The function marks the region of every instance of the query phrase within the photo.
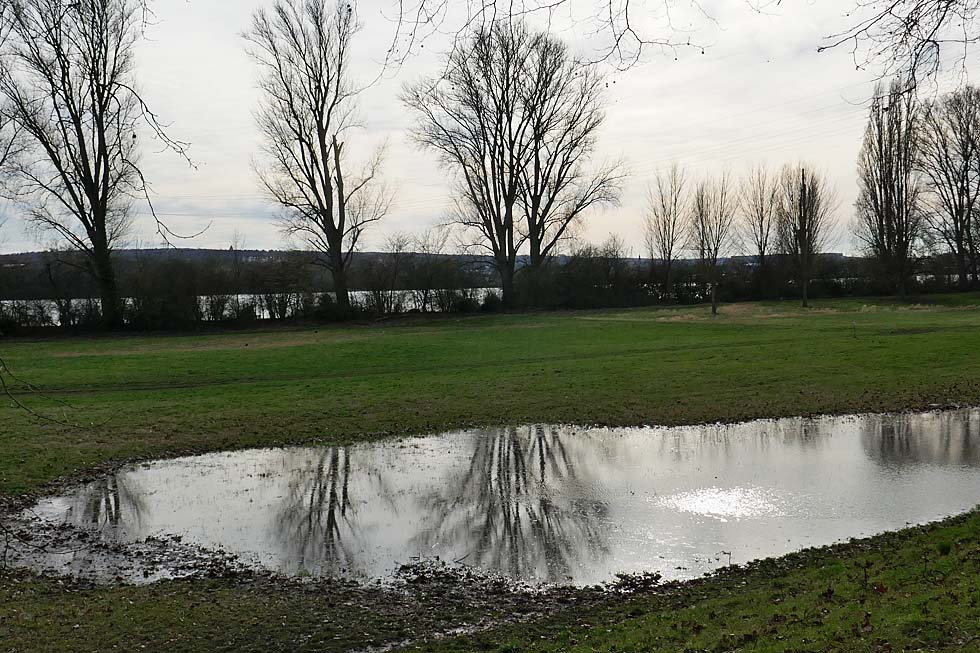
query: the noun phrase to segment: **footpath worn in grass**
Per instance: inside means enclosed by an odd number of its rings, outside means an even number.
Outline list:
[[[956,295],[914,305],[853,300],[821,303],[808,312],[783,302],[726,306],[715,320],[705,308],[613,311],[439,319],[399,324],[180,336],[122,336],[43,340],[0,340],[0,354],[14,372],[72,408],[28,392],[17,395],[35,410],[89,427],[80,429],[40,422],[5,400],[0,410],[0,497],[39,492],[51,481],[115,462],[197,451],[304,442],[340,443],[478,424],[565,422],[612,424],[673,424],[815,413],[895,410],[980,401],[980,296]],[[609,600],[515,628],[429,646],[435,650],[878,650],[979,650],[977,600],[980,518],[972,515],[936,527],[877,538],[865,546],[799,556],[658,595]],[[395,641],[488,618],[509,616],[485,605],[457,602],[441,621],[437,594],[402,602],[317,586],[315,591],[228,579],[160,584],[145,588],[88,588],[14,573],[0,579],[0,650],[104,650],[111,647],[177,650],[346,650],[357,642]],[[869,582],[855,570],[870,561]]]

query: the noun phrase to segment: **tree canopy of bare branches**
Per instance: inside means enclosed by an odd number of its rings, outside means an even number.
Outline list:
[[[905,295],[909,278],[913,272],[924,221],[920,203],[921,184],[917,168],[919,107],[914,94],[906,93],[902,80],[893,80],[887,93],[880,83],[876,87],[858,163],[859,193],[857,204],[857,235],[899,292]]]
[[[968,48],[980,38],[980,25],[977,18],[980,5],[976,0],[855,0],[855,9],[847,14],[854,22],[844,30],[831,36],[827,44],[819,50],[850,46],[857,67],[875,67],[884,76],[896,76],[905,79],[907,89],[915,86],[919,79],[936,74],[944,65],[944,57],[953,49],[952,55],[965,63]]]
[[[603,109],[603,79],[594,66],[581,64],[572,58],[565,44],[540,34],[534,43],[526,70],[517,71],[522,75],[528,75],[526,84],[520,89],[522,110],[527,113],[530,123],[528,151],[530,160],[521,167],[521,201],[529,250],[530,266],[542,266],[555,247],[567,237],[569,228],[575,220],[592,207],[618,204],[624,174],[620,166],[613,164],[590,170],[588,166],[596,146],[597,132],[605,117]]]
[[[793,265],[801,293],[803,307],[808,307],[809,284],[814,272],[816,258],[830,242],[833,226],[833,215],[838,203],[836,194],[823,175],[815,171],[810,166],[802,164],[784,166],[781,174],[777,232],[780,251],[789,257]]]
[[[766,268],[768,257],[772,254],[776,241],[777,209],[779,188],[777,175],[773,174],[765,164],[758,164],[749,170],[742,179],[739,190],[741,215],[739,234],[742,241],[756,258],[758,277],[762,276]]]
[[[925,103],[922,114],[919,160],[919,166],[925,178],[925,199],[929,229],[936,238],[948,247],[956,262],[959,287],[966,290],[971,278],[975,284],[978,278],[976,233],[977,229],[976,212],[980,195],[980,91],[971,85]]]
[[[622,173],[618,165],[601,166],[592,171],[590,164],[598,130],[603,121],[601,79],[594,67],[574,60],[563,43],[543,32],[533,32],[524,23],[505,20],[477,30],[464,45],[449,53],[446,74],[407,86],[401,98],[420,118],[413,134],[419,145],[437,152],[445,166],[457,174],[456,220],[479,236],[479,245],[491,254],[501,278],[505,305],[512,305],[515,267],[518,251],[527,243],[531,272],[540,268],[569,233],[570,227],[591,207],[618,202]]]
[[[645,217],[644,234],[648,253],[652,259],[659,259],[663,266],[663,285],[662,296],[666,299],[670,299],[673,265],[686,242],[689,213],[689,199],[687,195],[687,172],[675,162],[666,172],[657,172],[655,186],[647,190],[647,209]]]
[[[4,15],[6,38],[0,50],[0,96],[5,114],[20,138],[8,169],[14,181],[11,195],[19,202],[27,218],[41,229],[53,231],[71,246],[87,255],[88,267],[98,282],[103,320],[108,327],[121,324],[120,302],[111,252],[129,226],[131,204],[140,197],[150,202],[139,160],[139,130],[147,127],[157,140],[183,155],[187,145],[168,137],[156,115],[149,108],[137,89],[134,50],[142,34],[145,7],[137,0],[82,0],[70,3],[59,0],[9,0]],[[164,239],[173,234],[158,220],[157,229]]]
[[[261,104],[256,114],[263,141],[263,161],[256,166],[266,194],[284,209],[280,224],[286,234],[300,238],[322,255],[320,262],[330,271],[339,308],[349,311],[348,267],[365,229],[387,215],[391,199],[380,178],[384,149],[379,147],[361,171],[352,173],[344,140],[353,127],[359,89],[350,78],[351,43],[360,26],[350,3],[332,0],[279,0],[269,9],[261,8],[254,13],[252,25],[243,35],[248,44],[248,51],[260,70]]]
[[[672,25],[671,15],[683,4],[703,17],[708,18],[698,3],[677,3],[672,0],[665,0],[661,3],[646,3],[633,0],[509,0],[505,2],[494,0],[398,0],[390,14],[396,25],[396,32],[387,57],[388,62],[401,63],[433,35],[448,34],[459,44],[472,32],[486,30],[496,22],[534,19],[549,25],[559,16],[574,25],[577,33],[588,34],[593,38],[595,56],[591,60],[608,62],[621,69],[629,68],[640,61],[647,50],[674,53],[681,49],[703,49],[692,42],[690,33],[682,34]],[[658,28],[651,27],[656,21]]]
[[[724,173],[717,177],[710,177],[699,182],[695,188],[691,201],[689,235],[689,247],[697,257],[699,265],[707,281],[710,290],[712,315],[717,315],[718,299],[717,291],[720,280],[720,268],[721,260],[729,251],[733,245],[736,232],[736,218],[739,208],[737,192],[728,173]]]
[[[696,33],[700,17],[705,25],[715,22],[707,8],[696,2],[617,0],[472,0],[398,0],[389,14],[397,25],[394,38],[386,58],[392,62],[402,62],[432,35],[448,35],[458,42],[470,31],[484,28],[499,20],[535,19],[550,25],[557,19],[572,23],[578,34],[589,35],[595,54],[592,60],[607,62],[622,70],[639,63],[645,52],[652,51],[674,55],[684,49],[704,50],[703,46],[692,42],[692,29],[677,30],[672,17],[687,10],[694,21],[691,25]],[[849,48],[856,67],[876,69],[883,77],[902,76],[913,87],[920,78],[933,75],[943,67],[944,61],[958,60],[964,66],[968,48],[980,39],[979,3],[975,0],[852,0],[849,7],[844,8],[844,26],[826,38],[818,50]],[[761,10],[766,3],[749,2],[746,10]]]

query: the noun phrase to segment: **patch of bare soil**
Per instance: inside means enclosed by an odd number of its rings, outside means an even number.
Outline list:
[[[127,545],[103,541],[98,535],[69,525],[48,523],[25,511],[0,523],[0,570],[14,568],[42,577],[56,578],[59,588],[109,587],[173,581],[220,580],[248,592],[287,593],[313,593],[327,605],[356,607],[377,618],[364,651],[385,651],[415,642],[482,631],[505,623],[512,624],[544,617],[563,609],[593,606],[621,595],[650,591],[660,584],[659,574],[624,575],[609,584],[582,588],[521,582],[464,565],[433,559],[416,559],[398,569],[391,578],[368,583],[346,578],[289,578],[251,568],[230,554],[187,545],[179,537],[151,538]]]

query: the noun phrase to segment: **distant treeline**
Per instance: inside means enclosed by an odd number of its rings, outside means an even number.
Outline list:
[[[127,327],[134,329],[191,329],[207,323],[245,324],[260,320],[330,321],[355,318],[370,319],[408,313],[458,313],[504,310],[499,292],[492,291],[498,281],[491,261],[484,257],[395,251],[357,254],[352,265],[353,307],[350,312],[341,311],[333,298],[330,275],[308,251],[162,250],[122,250],[115,253]],[[517,308],[588,308],[699,303],[710,299],[711,277],[696,259],[673,261],[670,286],[664,286],[664,261],[630,257],[620,240],[613,238],[600,246],[583,246],[566,255],[554,257],[543,270],[534,271],[522,260],[515,279]],[[76,252],[41,252],[0,256],[0,332],[60,326],[69,329],[95,329],[102,323],[97,288],[90,276],[79,272]],[[761,270],[753,256],[738,256],[721,260],[717,291],[720,302],[800,297],[796,281],[792,259],[774,255]],[[872,259],[834,254],[818,255],[809,291],[811,298],[887,294],[892,289]],[[952,290],[958,286],[956,261],[948,255],[924,259],[910,289],[920,293]]]
[[[112,255],[123,304],[124,325],[139,329],[187,328],[202,322],[249,322],[261,319],[347,319],[361,315],[384,315],[411,310],[422,312],[479,310],[483,294],[473,290],[494,285],[485,262],[478,257],[445,254],[357,253],[352,262],[352,280],[359,299],[352,311],[342,311],[335,303],[331,276],[312,253],[296,251],[156,249],[152,250],[120,250]],[[58,325],[75,328],[97,328],[102,320],[97,281],[85,272],[85,259],[74,251],[56,251],[0,256],[0,330]]]

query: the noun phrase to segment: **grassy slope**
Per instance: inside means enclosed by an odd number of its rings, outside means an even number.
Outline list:
[[[305,441],[341,442],[478,423],[541,421],[616,423],[678,423],[811,413],[896,409],[952,402],[980,402],[980,313],[977,296],[955,296],[931,308],[867,307],[856,301],[835,302],[803,314],[790,305],[729,306],[717,320],[707,319],[704,309],[650,310],[477,318],[398,326],[171,337],[120,337],[73,340],[0,342],[0,354],[17,373],[74,405],[67,418],[97,426],[83,430],[40,424],[8,405],[0,406],[0,496],[35,491],[51,480],[106,461],[190,451]],[[0,631],[13,627],[12,647],[53,648],[65,637],[75,637],[79,648],[137,641],[159,648],[192,620],[201,623],[180,640],[187,649],[225,642],[262,642],[261,649],[292,649],[310,632],[333,632],[328,625],[354,618],[363,632],[382,639],[406,627],[405,621],[365,608],[366,617],[321,596],[243,588],[227,581],[167,584],[149,589],[116,588],[68,592],[53,582],[17,577],[0,582]],[[674,623],[699,622],[706,628],[679,628],[670,649],[729,650],[721,638],[728,625],[716,615],[736,615],[759,638],[751,646],[783,650],[761,620],[770,581],[805,585],[810,602],[828,570],[804,566],[795,577],[758,575],[745,590],[705,600],[687,596],[691,614],[677,622],[673,605],[656,598],[640,607],[619,603],[587,619],[618,624],[625,610],[641,610],[621,625],[590,629],[611,632],[589,642],[609,650],[631,646]],[[976,614],[976,550],[957,546],[948,559],[963,555],[974,571],[972,593],[961,611],[964,588],[950,580],[938,581],[935,599],[950,610],[951,620]],[[924,556],[935,537],[977,542],[980,526],[975,518],[894,547],[901,555]],[[927,588],[911,577],[899,581],[915,590],[870,595],[871,600],[891,601],[893,611],[913,620]],[[843,623],[818,628],[807,609],[801,622],[776,631],[798,631],[798,638],[849,634]],[[548,641],[584,641],[559,619],[539,625]],[[316,641],[341,648],[361,635],[343,628]],[[842,589],[853,560],[846,558],[839,569]],[[56,412],[55,405],[29,397],[34,407]],[[839,611],[840,619],[854,619],[854,609]],[[73,615],[71,627],[56,615]],[[895,574],[913,571],[898,565]]]
[[[75,406],[66,419],[97,426],[84,430],[37,424],[31,417],[4,404],[0,413],[0,495],[25,492],[72,471],[110,459],[319,439],[325,442],[350,441],[394,433],[413,433],[477,423],[552,421],[613,424],[682,423],[810,413],[900,409],[939,402],[980,400],[980,310],[957,308],[929,310],[860,310],[858,302],[835,304],[836,310],[801,315],[787,306],[731,307],[717,320],[707,319],[703,310],[639,311],[520,316],[439,321],[422,326],[367,327],[202,336],[97,338],[78,340],[0,342],[0,353],[15,372]],[[31,398],[32,406],[61,415],[59,407]]]
[[[980,646],[980,514],[973,513],[943,524],[770,560],[658,594],[623,599],[587,612],[569,609],[545,620],[482,632],[471,636],[405,649],[441,653],[479,650],[540,653],[609,651],[624,652],[732,651],[779,653],[788,651],[829,652],[936,650],[977,652]]]

